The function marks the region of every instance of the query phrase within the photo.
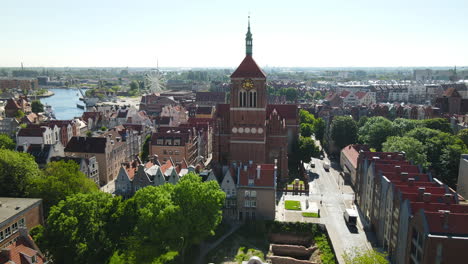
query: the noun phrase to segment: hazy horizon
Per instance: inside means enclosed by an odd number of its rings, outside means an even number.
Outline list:
[[[250,10],[253,38],[253,55],[260,67],[283,68],[398,68],[465,67],[468,61],[468,35],[464,34],[468,25],[468,1],[456,0],[442,1],[405,1],[401,0],[378,2],[369,0],[353,1],[289,1],[287,5],[268,1],[248,1],[224,2],[211,0],[197,1],[90,1],[65,2],[64,1],[9,1],[2,4],[3,13],[0,19],[0,23],[7,25],[0,36],[2,55],[0,61],[0,67],[19,67],[23,61],[25,67],[116,68],[154,68],[159,60],[159,68],[233,68],[238,66],[245,54],[244,40],[247,27],[247,15]]]

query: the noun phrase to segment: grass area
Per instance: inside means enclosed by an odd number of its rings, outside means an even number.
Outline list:
[[[313,238],[320,251],[320,259],[321,257],[322,264],[336,264],[335,256],[328,239],[326,235],[324,234],[320,234],[322,235],[317,235]]]
[[[290,200],[286,200],[285,203],[285,209],[290,210],[301,210],[301,205],[299,201]]]
[[[255,256],[259,257],[263,262],[264,258],[264,255],[262,251],[255,249],[249,248],[247,251],[245,247],[240,247],[238,251],[238,253],[235,257],[235,261],[236,260],[238,264],[241,264],[243,260],[244,261],[248,261],[251,257]]]
[[[307,217],[318,218],[320,217],[318,213],[310,212],[304,212],[303,211],[302,216]]]

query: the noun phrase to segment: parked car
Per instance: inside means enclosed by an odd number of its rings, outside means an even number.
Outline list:
[[[313,168],[315,168],[315,162],[313,161],[310,162],[310,167]]]
[[[324,166],[325,171],[329,171],[330,167],[330,164],[328,163],[323,163],[323,168]]]

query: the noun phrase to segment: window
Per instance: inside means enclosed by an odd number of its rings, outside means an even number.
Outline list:
[[[250,197],[250,191],[245,191],[245,197]]]
[[[4,234],[4,232],[2,231],[0,231],[0,242],[4,240],[5,239]]]
[[[165,145],[170,145],[168,146],[172,145],[172,140],[170,139],[166,139],[165,141]]]
[[[250,91],[249,94],[249,106],[252,107],[256,107],[257,105],[256,100],[257,102],[257,95],[256,91]]]
[[[253,186],[254,184],[254,179],[248,179],[248,184],[249,186]]]
[[[244,207],[248,207],[246,208],[250,207],[250,200],[244,200]]]
[[[18,223],[16,222],[12,224],[12,228],[14,234],[15,233],[18,231]]]
[[[181,153],[178,151],[174,151],[175,156],[176,155],[179,155]]]
[[[6,238],[10,237],[12,233],[11,232],[11,228],[9,227],[8,226],[5,230],[5,236]]]
[[[37,257],[38,256],[34,255],[32,257],[32,263],[37,263]]]
[[[157,145],[163,145],[163,139],[157,139]]]
[[[251,197],[254,197],[255,199],[256,195],[256,191],[251,191]]]
[[[250,204],[251,206],[251,207],[255,208],[256,206],[256,200],[251,200]]]
[[[176,146],[180,146],[181,139],[174,139],[174,145]]]

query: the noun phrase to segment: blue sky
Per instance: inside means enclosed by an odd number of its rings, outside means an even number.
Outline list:
[[[157,57],[161,67],[236,67],[245,55],[244,41],[247,25],[247,15],[250,10],[253,38],[253,52],[255,60],[262,66],[291,66],[310,67],[439,66],[468,65],[468,0],[425,1],[417,0],[370,1],[366,0],[320,1],[314,0],[294,1],[243,1],[202,0],[192,1],[170,0],[120,1],[116,0],[40,1],[3,0],[1,4],[0,66],[19,66],[22,61],[26,66],[137,67],[155,66]]]

